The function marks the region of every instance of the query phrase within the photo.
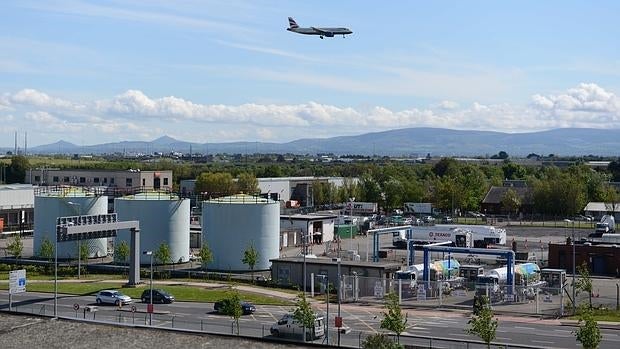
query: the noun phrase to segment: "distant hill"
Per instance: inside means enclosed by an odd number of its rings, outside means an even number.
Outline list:
[[[480,156],[496,154],[502,150],[513,156],[525,156],[532,152],[543,155],[553,154],[566,156],[573,155],[617,155],[620,148],[620,140],[617,130],[583,129],[557,129],[546,131],[527,133],[508,133],[485,131],[456,130],[436,128],[407,128],[349,136],[343,136],[320,139],[301,139],[284,143],[244,142],[220,143],[191,143],[164,136],[152,141],[127,141],[86,146],[78,146],[68,142],[60,141],[52,144],[33,147],[28,150],[32,153],[72,153],[91,154],[114,153],[145,153],[159,152],[168,153],[172,151],[187,153],[191,150],[194,153],[210,154],[219,153],[285,153],[308,154],[324,153],[345,154],[403,156],[415,155],[424,156],[428,153],[434,156]]]

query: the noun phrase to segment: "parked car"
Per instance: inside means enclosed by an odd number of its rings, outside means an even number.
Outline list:
[[[169,293],[161,289],[153,289],[153,303],[172,303],[175,301],[175,297]],[[145,289],[141,296],[141,301],[144,303],[150,303],[150,293],[151,295],[150,289]]]
[[[450,224],[454,222],[452,218],[453,217],[446,216],[442,218],[442,223],[446,224]]]
[[[435,219],[431,216],[424,216],[423,219],[424,222],[427,223],[431,223],[435,221]]]
[[[255,312],[256,308],[253,304],[248,302],[242,301],[241,304],[243,315],[249,315]],[[222,300],[217,302],[214,304],[214,310],[221,314],[223,312],[224,306],[224,302],[226,302],[226,300]]]
[[[103,304],[113,304],[115,305],[128,304],[132,303],[132,298],[118,291],[114,290],[103,290],[96,294],[96,303],[100,305]]]

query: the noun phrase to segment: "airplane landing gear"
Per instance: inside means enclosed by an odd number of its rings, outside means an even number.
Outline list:
[[[320,39],[324,39],[323,35],[320,35]]]

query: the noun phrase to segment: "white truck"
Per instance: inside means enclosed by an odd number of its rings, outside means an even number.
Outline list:
[[[461,247],[473,247],[473,242],[472,233],[468,230],[459,228],[447,229],[435,229],[435,226],[430,226],[428,227],[412,227],[408,229],[403,229],[393,232],[392,242],[394,247],[399,248],[407,248],[407,242],[410,238],[416,245],[450,241],[452,246]]]
[[[361,214],[368,215],[373,214],[378,212],[378,204],[371,202],[348,202],[345,206],[344,210],[346,213]]]
[[[301,336],[304,331],[302,324],[295,319],[291,313],[281,316],[283,317],[270,327],[270,334],[276,337],[285,336]],[[321,338],[325,335],[324,330],[325,323],[323,316],[316,314],[313,328],[306,328],[306,340],[310,341]]]
[[[603,236],[603,234],[611,234],[615,233],[615,219],[613,215],[603,215],[600,221],[596,223],[595,232],[588,237],[593,237],[598,238]]]
[[[490,244],[502,245],[506,245],[506,229],[498,228],[494,226],[486,225],[475,225],[443,224],[439,224],[434,226],[437,228],[443,227],[445,229],[460,228],[465,229],[471,231],[473,237],[474,243],[474,247],[486,248]]]
[[[433,214],[433,212],[432,203],[425,203],[409,202],[405,202],[404,205],[404,213],[407,214],[425,215],[429,215]]]

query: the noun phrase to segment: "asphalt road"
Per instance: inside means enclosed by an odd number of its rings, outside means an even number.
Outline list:
[[[150,320],[146,310],[146,304],[135,303],[136,313],[131,312],[131,306],[126,306],[120,309],[114,306],[99,306],[96,313],[83,311],[87,305],[95,305],[93,296],[81,296],[61,295],[58,300],[58,315],[65,317],[81,318],[146,325],[151,321],[153,327],[170,328],[180,328],[207,331],[213,333],[231,334],[235,329],[233,322],[227,317],[213,313],[213,303],[176,302],[168,305],[155,305],[155,313]],[[500,318],[496,342],[527,345],[549,348],[579,348],[572,331],[576,328],[568,326],[560,326],[558,321],[515,318]],[[459,340],[476,339],[464,332],[468,319],[467,315],[459,312],[431,311],[416,311],[408,311],[409,323],[408,334],[420,336],[433,336],[457,340],[457,342],[433,340],[433,347],[456,348],[466,346]],[[380,329],[381,309],[356,305],[342,305],[341,310],[345,325],[351,328],[351,333],[341,335],[341,344],[356,348],[364,337]],[[240,332],[244,335],[259,337],[270,336],[269,327],[284,314],[290,311],[290,307],[280,306],[258,306],[255,314],[242,317],[240,321]],[[53,314],[53,295],[30,292],[13,296],[13,310],[31,313],[49,315]],[[603,341],[600,348],[620,348],[620,331],[603,329]],[[401,337],[401,343],[429,345],[429,340]],[[8,295],[6,291],[0,291],[0,310],[8,310]],[[330,305],[330,324],[334,324],[334,317],[337,312],[337,305]],[[330,344],[337,343],[337,334],[332,330],[330,334]],[[316,305],[321,311],[325,311],[324,305]],[[79,310],[74,310],[74,304],[79,304]],[[324,341],[317,339],[317,344]]]

